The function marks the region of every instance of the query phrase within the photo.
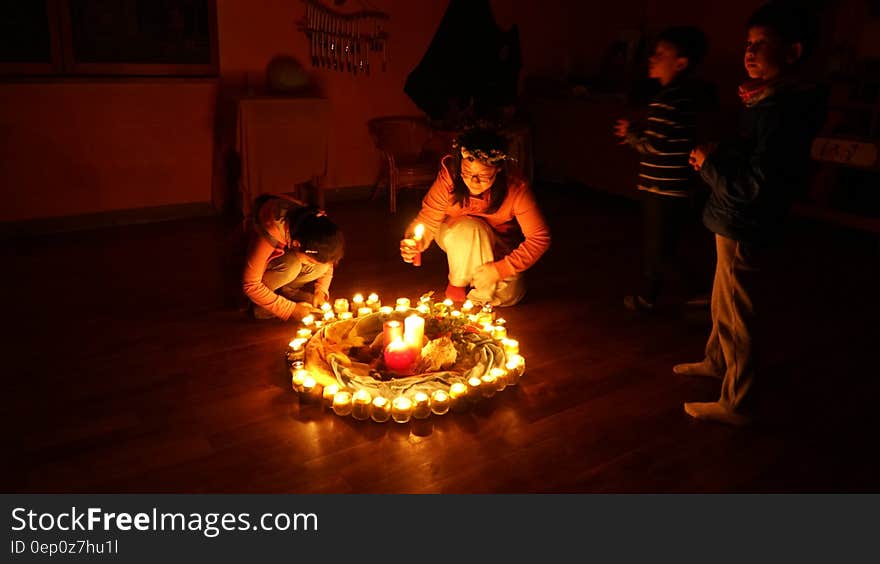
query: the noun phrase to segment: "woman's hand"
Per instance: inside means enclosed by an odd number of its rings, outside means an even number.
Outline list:
[[[290,318],[291,320],[300,321],[304,317],[312,313],[313,306],[306,302],[297,302],[295,306],[294,310]]]
[[[320,290],[315,290],[312,305],[317,308],[321,306],[323,303],[327,302],[329,298],[329,294]]]
[[[404,262],[411,263],[415,260],[416,256],[423,251],[424,242],[413,239],[407,239],[409,238],[400,240],[400,253]]]
[[[497,283],[501,277],[497,269],[494,264],[490,262],[482,265],[475,270],[473,276],[473,284],[475,288],[484,288],[489,287]]]

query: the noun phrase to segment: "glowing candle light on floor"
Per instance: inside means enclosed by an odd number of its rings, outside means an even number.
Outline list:
[[[514,339],[507,338],[502,340],[502,345],[507,356],[514,355],[519,353],[519,345],[518,341]]]
[[[468,398],[472,400],[478,399],[481,395],[481,390],[483,382],[479,377],[474,376],[468,379],[467,384]]]
[[[412,414],[412,402],[407,398],[403,396],[396,397],[392,403],[391,416],[394,421],[400,423],[405,423],[409,421]]]
[[[439,415],[443,415],[449,411],[451,404],[450,396],[444,390],[435,390],[431,396],[431,402],[430,404],[432,413]]]
[[[331,311],[332,307],[330,303],[329,302],[325,302],[320,306],[321,311],[325,313]]]
[[[307,328],[302,328],[297,330],[297,338],[304,339],[309,339],[312,335],[312,330]]]
[[[334,395],[332,404],[334,413],[340,416],[346,416],[352,413],[352,394],[346,391],[339,391]]]
[[[412,403],[413,409],[412,416],[418,419],[423,419],[428,417],[431,413],[430,404],[430,398],[425,392],[417,392],[413,397]]]
[[[325,322],[331,322],[336,319],[334,318],[336,317],[334,312],[332,311],[326,311],[323,316]]]
[[[342,320],[351,320],[353,317],[353,313],[349,311],[344,311],[346,312],[342,312],[339,314],[339,318],[342,322]]]
[[[358,293],[352,297],[351,304],[351,309],[355,311],[364,306],[364,298],[362,294]]]
[[[324,386],[322,394],[324,405],[328,406],[332,406],[334,401],[335,395],[339,392],[340,388],[337,384],[333,384]]]
[[[372,402],[372,406],[370,411],[370,415],[373,420],[380,423],[387,421],[390,417],[391,413],[391,403],[386,397],[378,396]]]
[[[425,319],[417,315],[414,314],[407,317],[404,321],[404,341],[411,347],[418,351],[421,351],[423,343],[424,335]]]
[[[509,385],[516,385],[524,373],[525,365],[524,357],[518,354],[513,354],[508,357],[505,367],[507,371],[507,379]]]
[[[406,311],[410,309],[411,303],[409,298],[398,298],[396,301],[396,311]]]
[[[390,315],[394,312],[394,308],[390,306],[381,306],[379,309],[380,314],[386,315]]]
[[[379,296],[375,293],[371,293],[368,297],[366,302],[366,306],[370,307],[374,311],[378,311],[381,306],[381,301],[380,303]]]
[[[351,413],[354,418],[358,420],[367,420],[370,416],[370,407],[372,403],[372,396],[367,390],[359,390],[352,396],[352,406]]]
[[[470,314],[472,312],[474,305],[470,300],[466,300],[463,304],[461,308],[461,311],[466,314]]]
[[[307,400],[311,399],[315,393],[317,385],[316,380],[310,376],[306,376],[303,380],[301,394]]]
[[[297,392],[302,392],[304,383],[306,378],[310,378],[310,373],[304,369],[300,368],[294,370],[292,374],[292,385],[293,389]]]
[[[360,319],[360,317],[365,317],[373,313],[373,311],[370,307],[364,306],[357,309],[357,315]]]
[[[503,391],[506,387],[508,383],[507,374],[507,370],[499,367],[495,367],[490,370],[489,374],[495,377],[496,381],[496,391]]]
[[[304,316],[301,321],[302,323],[305,327],[309,327],[313,325],[315,323],[315,319],[314,315],[309,314],[309,315]]]
[[[480,378],[481,382],[480,391],[483,397],[490,397],[494,396],[497,390],[497,377],[490,372],[485,374]]]
[[[349,301],[345,298],[339,298],[334,301],[333,309],[336,314],[340,314],[344,312],[349,312]]]
[[[495,325],[492,332],[493,339],[500,340],[507,338],[507,331],[505,326],[501,325]]]
[[[463,382],[455,382],[450,387],[449,395],[450,403],[450,409],[457,411],[462,409],[465,407],[465,403],[468,393],[468,388]]]

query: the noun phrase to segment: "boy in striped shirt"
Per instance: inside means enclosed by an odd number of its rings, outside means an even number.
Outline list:
[[[649,60],[649,76],[659,82],[661,89],[650,102],[645,120],[638,125],[622,119],[615,126],[615,135],[640,153],[637,187],[642,197],[644,273],[642,286],[638,294],[625,296],[624,305],[633,311],[649,311],[653,309],[664,283],[674,269],[678,241],[693,215],[690,195],[693,183],[693,171],[688,161],[690,152],[695,146],[697,110],[704,99],[699,83],[691,78],[694,67],[704,58],[707,47],[705,35],[696,27],[671,27],[658,36],[653,54]]]

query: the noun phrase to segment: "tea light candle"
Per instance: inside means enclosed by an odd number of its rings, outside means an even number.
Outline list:
[[[407,317],[404,321],[404,341],[412,348],[418,351],[421,351],[423,343],[424,335],[425,319],[417,315],[414,314]]]
[[[480,379],[482,384],[480,387],[480,391],[483,396],[488,398],[494,396],[497,390],[497,377],[490,372],[491,373],[484,374]]]
[[[372,402],[372,406],[370,416],[373,420],[379,423],[385,422],[390,418],[391,412],[391,403],[386,397],[378,396]]]
[[[450,387],[449,395],[450,403],[450,409],[457,411],[464,407],[464,403],[468,393],[468,388],[463,382],[455,382]]]
[[[474,305],[470,300],[466,300],[462,305],[461,309],[463,313],[468,314],[473,310]]]
[[[332,311],[326,311],[323,317],[325,322],[332,322],[335,318],[336,317],[334,312]]]
[[[370,307],[362,306],[364,307],[359,307],[357,310],[357,316],[360,317],[364,317],[373,313],[373,311]]]
[[[304,355],[304,348],[309,339],[302,338],[296,338],[289,342],[288,359],[291,360],[301,360]]]
[[[344,311],[339,314],[339,317],[340,321],[345,320],[351,320],[353,317],[353,313],[349,311]]]
[[[382,306],[379,308],[379,312],[384,315],[389,315],[393,313],[395,309],[390,306]]]
[[[502,325],[495,325],[492,332],[493,339],[500,340],[507,338],[507,332],[506,328]]]
[[[332,310],[332,305],[328,302],[324,302],[320,307],[322,311],[324,313],[328,312]]]
[[[314,325],[316,329],[320,329],[322,327],[324,323],[323,319],[317,319],[314,321]]]
[[[372,403],[372,398],[370,393],[365,390],[359,390],[352,396],[352,406],[351,413],[354,418],[358,420],[367,420],[370,416],[370,407]]]
[[[306,376],[303,380],[302,385],[302,389],[300,393],[308,400],[315,392],[317,387],[317,383],[315,379],[310,376]]]
[[[525,366],[525,362],[524,358],[518,354],[513,354],[508,357],[505,365],[507,372],[507,380],[509,385],[516,385],[524,372]]]
[[[449,394],[442,390],[435,390],[431,396],[431,402],[430,404],[432,413],[439,415],[443,415],[449,411],[451,402]]]
[[[519,354],[519,345],[518,341],[514,339],[507,338],[502,340],[502,345],[507,356]]]
[[[378,311],[381,306],[381,301],[380,303],[379,297],[376,293],[372,293],[367,297],[366,306],[370,307],[374,311]]]
[[[386,346],[396,340],[404,338],[404,328],[400,321],[394,320],[389,320],[384,322],[383,327],[383,345]]]
[[[481,378],[475,376],[468,379],[467,384],[468,398],[472,400],[478,399],[481,395],[482,382]]]
[[[292,385],[293,389],[297,392],[302,392],[305,379],[310,377],[310,373],[304,369],[300,368],[294,370],[292,374]]]
[[[324,405],[328,406],[332,406],[334,402],[335,396],[340,390],[339,386],[335,384],[331,384],[323,388],[322,396]]]
[[[430,308],[427,304],[423,303],[422,303],[417,306],[416,310],[422,315],[428,315],[430,312]]]
[[[505,389],[507,385],[507,372],[504,368],[497,367],[490,369],[490,372],[488,373],[496,378],[496,390],[501,391]]]
[[[297,337],[301,339],[309,339],[312,335],[312,330],[307,328],[302,328],[297,330]]]
[[[398,298],[396,301],[396,311],[406,311],[410,309],[411,302],[409,298]]]
[[[338,391],[333,397],[333,401],[332,406],[334,413],[340,416],[346,416],[352,413],[352,394],[346,391]]]
[[[425,392],[417,392],[413,397],[412,403],[413,409],[412,416],[418,419],[422,419],[426,418],[431,414],[430,403],[430,398]]]
[[[364,298],[362,294],[358,293],[352,297],[352,310],[356,310],[364,306]]]
[[[462,312],[458,310],[453,310],[450,314],[450,316],[456,319],[461,318],[462,316]]]
[[[349,301],[345,298],[339,298],[334,301],[333,310],[338,314],[349,311]]]
[[[447,298],[442,303],[448,308],[449,308],[453,307],[454,303],[451,299]]]
[[[394,421],[400,423],[405,423],[409,421],[412,414],[412,402],[407,398],[403,396],[399,396],[392,401],[391,416]]]
[[[302,324],[307,327],[308,327],[312,326],[315,322],[315,316],[310,314],[305,316],[301,319]]]

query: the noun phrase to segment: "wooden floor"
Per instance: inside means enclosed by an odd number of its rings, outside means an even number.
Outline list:
[[[877,242],[863,235],[804,225],[794,230],[784,269],[794,283],[778,293],[774,318],[783,329],[772,334],[773,364],[762,373],[773,414],[763,425],[744,430],[693,421],[682,412],[682,401],[716,399],[719,384],[673,376],[673,363],[700,359],[709,324],[705,311],[688,311],[670,303],[652,318],[632,317],[620,305],[638,273],[639,223],[635,204],[568,187],[545,187],[538,191],[553,232],[553,247],[530,273],[527,301],[503,312],[527,360],[528,372],[519,387],[507,390],[469,412],[436,417],[417,425],[363,423],[299,404],[291,388],[282,354],[294,328],[281,322],[250,320],[240,313],[236,296],[236,264],[227,252],[228,225],[215,217],[51,236],[4,245],[4,314],[3,485],[6,492],[464,492],[880,492],[877,431],[880,370],[877,364],[880,274]],[[434,247],[419,270],[401,262],[396,251],[400,231],[416,210],[417,193],[407,193],[396,216],[388,215],[385,201],[331,203],[328,210],[345,228],[349,245],[333,287],[335,295],[375,291],[388,298],[444,288],[444,255]],[[709,277],[712,261],[707,236],[698,230],[689,245]]]

